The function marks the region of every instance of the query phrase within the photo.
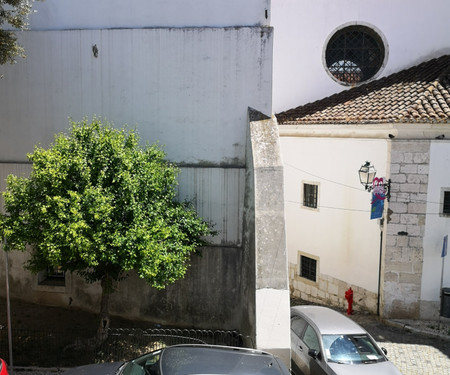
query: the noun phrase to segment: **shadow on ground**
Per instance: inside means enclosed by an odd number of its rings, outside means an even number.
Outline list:
[[[79,329],[88,330],[96,330],[99,321],[97,314],[89,313],[69,307],[65,308],[44,306],[22,302],[17,300],[11,300],[11,325],[13,329],[24,329],[44,331],[49,330]],[[450,358],[450,340],[442,340],[436,337],[429,336],[425,333],[409,332],[408,330],[382,323],[377,316],[368,314],[355,312],[350,317],[362,326],[379,342],[432,346]],[[128,320],[113,316],[111,319],[111,327],[116,328],[132,328],[149,329],[157,327],[157,323]],[[7,327],[6,302],[4,298],[0,298],[0,326]],[[307,302],[296,299],[291,299],[291,305],[307,304]],[[345,314],[345,310],[340,312]]]
[[[28,303],[17,300],[10,300],[11,322],[11,327],[15,329],[38,330],[42,331],[47,330],[54,330],[58,331],[66,329],[71,329],[96,330],[99,324],[99,315],[83,311],[69,307],[65,308],[45,306]],[[111,328],[139,328],[144,329],[155,328],[155,323],[144,321],[138,321],[128,320],[118,317],[112,316],[110,322]],[[7,327],[7,312],[6,301],[4,298],[0,298],[0,326]]]

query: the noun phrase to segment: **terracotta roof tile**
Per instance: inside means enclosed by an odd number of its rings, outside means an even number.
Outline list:
[[[276,114],[277,119],[279,124],[341,124],[364,123],[415,122],[437,122],[450,123],[450,55],[445,55],[391,75],[359,86],[311,103]]]

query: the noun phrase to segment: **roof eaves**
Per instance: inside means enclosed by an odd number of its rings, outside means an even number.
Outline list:
[[[279,123],[288,125],[311,124],[357,124],[399,122],[415,123],[419,122],[432,123],[450,123],[450,55],[445,55],[391,75],[333,95],[323,99],[280,113],[276,115]]]

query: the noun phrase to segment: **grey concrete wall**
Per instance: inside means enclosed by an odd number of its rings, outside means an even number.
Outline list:
[[[133,273],[125,280],[116,285],[116,290],[110,300],[110,312],[114,322],[114,316],[120,316],[128,319],[143,320],[164,325],[189,328],[234,329],[240,330],[240,313],[242,302],[240,295],[241,284],[242,250],[238,248],[221,248],[214,247],[202,249],[202,256],[194,256],[186,277],[159,291],[150,287]],[[83,310],[98,313],[100,306],[100,284],[88,284],[74,274],[67,276],[65,287],[45,286],[38,285],[36,276],[23,269],[23,264],[27,257],[27,253],[14,252],[9,254],[9,278],[11,300],[18,299],[44,305]],[[5,254],[1,251],[0,295],[5,297]]]
[[[244,254],[242,249],[244,186],[245,168],[183,168],[179,180],[179,199],[192,199],[200,216],[217,224],[218,235],[212,239],[213,246],[203,249],[201,257],[193,256],[191,265],[185,278],[161,291],[152,288],[132,273],[129,278],[118,284],[110,302],[110,314],[132,319],[146,320],[174,326],[203,328],[242,329],[242,312],[253,308],[248,296],[251,291],[250,283],[252,270],[248,270],[244,284],[243,264]],[[75,308],[95,312],[99,312],[101,291],[99,284],[88,284],[77,275],[66,274],[66,286],[47,286],[38,284],[38,277],[25,270],[23,266],[28,258],[28,253],[12,252],[9,255],[9,273],[11,298],[24,300],[39,304]],[[27,177],[31,169],[31,164],[0,163],[0,190],[4,191],[6,187],[5,176],[12,174]],[[4,253],[0,252],[0,295],[5,296],[5,282],[6,274]],[[249,333],[248,323],[243,329]]]

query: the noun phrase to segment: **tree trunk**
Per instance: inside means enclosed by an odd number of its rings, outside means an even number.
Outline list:
[[[110,326],[109,311],[109,298],[112,291],[112,281],[107,275],[101,282],[102,296],[101,294],[100,317],[100,323],[97,334],[99,340],[102,341],[106,339],[108,334],[108,330]]]

